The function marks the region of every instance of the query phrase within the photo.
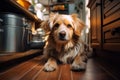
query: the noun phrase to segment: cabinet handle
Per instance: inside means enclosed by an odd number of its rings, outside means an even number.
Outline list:
[[[96,7],[100,6],[102,4],[100,3],[96,3]]]
[[[114,37],[115,34],[120,34],[120,27],[116,27],[118,28],[111,29],[111,33]]]

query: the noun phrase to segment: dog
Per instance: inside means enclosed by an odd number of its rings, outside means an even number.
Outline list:
[[[59,62],[64,64],[69,63],[67,64],[71,64],[71,69],[74,70],[85,70],[86,66],[87,59],[87,52],[85,50],[85,45],[84,41],[82,41],[81,37],[81,33],[85,26],[85,24],[78,18],[76,14],[66,15],[65,14],[51,13],[49,19],[47,20],[42,22],[41,27],[42,28],[46,31],[45,32],[48,36],[47,41],[46,39],[46,44],[44,48],[43,54],[47,59],[47,60],[44,66],[44,70],[50,72],[48,71],[53,71],[57,69],[58,63]]]

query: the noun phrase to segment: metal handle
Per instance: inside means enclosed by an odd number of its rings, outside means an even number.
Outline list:
[[[3,25],[1,24],[3,21],[4,20],[0,18],[0,25]],[[4,29],[2,28],[0,28],[0,32],[4,32]]]
[[[119,34],[120,34],[120,27],[116,27],[118,28],[111,29],[111,33],[112,35]]]

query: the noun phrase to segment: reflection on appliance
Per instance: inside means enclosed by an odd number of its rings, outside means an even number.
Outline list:
[[[32,40],[30,44],[30,47],[33,49],[42,49],[44,47],[45,43],[45,32],[40,28],[38,28],[35,33],[31,34],[33,35]]]

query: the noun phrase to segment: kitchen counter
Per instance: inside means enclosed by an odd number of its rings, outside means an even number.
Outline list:
[[[43,50],[36,49],[32,49],[24,52],[10,53],[0,53],[0,63],[10,61],[11,60],[20,58],[31,55],[38,53],[39,53]]]
[[[41,49],[33,49],[23,52],[9,53],[0,53],[0,72],[5,70],[8,68],[6,67],[11,67],[16,65],[24,61],[28,60],[37,56],[41,55],[43,50]]]

